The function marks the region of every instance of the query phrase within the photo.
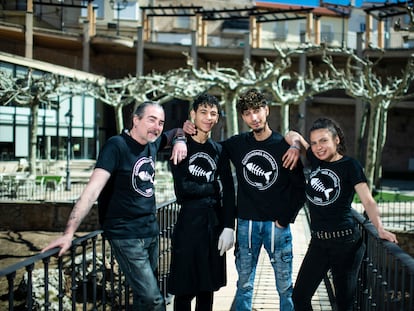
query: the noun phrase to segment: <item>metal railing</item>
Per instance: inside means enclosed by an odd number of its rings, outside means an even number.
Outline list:
[[[7,297],[7,303],[0,301],[0,310],[31,310],[35,309],[50,310],[94,310],[110,308],[112,310],[128,309],[131,303],[132,295],[128,285],[113,256],[109,245],[102,235],[102,231],[95,231],[73,241],[70,251],[62,257],[56,258],[59,249],[54,249],[34,256],[0,271],[0,282],[2,288],[7,286],[7,293],[0,293],[1,297]],[[359,225],[364,241],[367,246],[358,282],[358,291],[355,303],[355,310],[367,310],[389,311],[414,310],[414,259],[403,251],[398,245],[379,239],[374,227],[362,214],[354,209],[353,214]],[[157,213],[160,229],[159,263],[158,278],[160,288],[167,302],[170,300],[167,290],[167,284],[171,254],[171,236],[179,211],[179,205],[173,200],[159,206]],[[324,278],[334,311],[334,291],[330,274]]]
[[[354,217],[358,222],[362,232],[363,239],[366,245],[366,251],[360,272],[359,283],[359,288],[356,301],[356,310],[399,311],[414,310],[414,258],[407,254],[397,245],[379,238],[375,228],[364,216],[353,210]]]
[[[41,202],[74,202],[78,199],[86,185],[88,180],[86,179],[82,182],[71,183],[70,190],[66,190],[64,182],[57,184],[52,182],[47,184],[37,184],[33,181],[27,180],[20,182],[5,182],[0,179],[0,201],[10,201],[15,202],[19,201],[32,202],[36,201]],[[155,185],[156,195],[156,200],[157,204],[162,204],[162,203],[170,200],[175,197],[172,178],[161,177],[157,180]]]
[[[393,201],[378,200],[378,207],[381,215],[381,219],[383,224],[387,229],[391,230],[395,230],[407,232],[414,232],[414,201],[398,201],[398,197],[396,194],[397,200]],[[362,204],[354,204],[354,208],[360,213],[363,213],[364,211]]]
[[[366,248],[358,279],[358,288],[354,305],[354,310],[367,311],[403,311],[414,310],[414,258],[405,252],[396,244],[380,239],[375,228],[372,223],[359,212],[355,208],[352,212],[359,225]],[[336,311],[335,300],[335,290],[332,281],[332,275],[328,272],[324,279],[324,283],[326,287],[333,310]]]
[[[0,301],[0,310],[92,310],[105,309],[116,310],[128,310],[131,304],[132,294],[122,272],[120,270],[111,251],[109,244],[102,235],[102,231],[98,230],[74,240],[68,253],[57,258],[58,248],[33,256],[21,262],[0,270],[0,282],[2,288],[7,287],[7,293],[0,293],[2,297],[7,297],[7,302]],[[173,200],[158,207],[157,214],[160,225],[160,239],[158,281],[161,290],[168,303],[167,283],[171,253],[171,238],[173,227],[176,221],[179,209],[179,205]]]

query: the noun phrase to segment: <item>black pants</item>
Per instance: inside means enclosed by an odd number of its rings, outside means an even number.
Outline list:
[[[358,274],[365,250],[365,246],[360,237],[359,231],[348,237],[341,239],[318,240],[317,238],[312,238],[308,249],[299,271],[294,288],[292,297],[294,303],[295,311],[308,311],[312,310],[311,301],[313,295],[329,269],[331,269],[336,296],[338,311],[349,311],[353,310],[354,297],[356,292]]]
[[[174,310],[177,311],[191,311],[191,302],[194,297],[196,298],[196,306],[195,310],[198,311],[212,311],[213,303],[213,292],[199,292],[201,293],[186,295],[176,295],[174,299]]]

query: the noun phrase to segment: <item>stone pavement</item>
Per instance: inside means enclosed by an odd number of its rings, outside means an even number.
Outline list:
[[[266,252],[263,247],[263,251],[260,255],[256,274],[255,285],[253,300],[253,307],[252,311],[261,310],[279,310],[279,298],[275,286],[275,282],[271,265]],[[293,264],[293,281],[295,281],[299,268],[307,249],[310,236],[309,228],[303,208],[299,214],[295,222],[291,227],[293,239],[293,251],[294,255]],[[236,290],[237,274],[234,262],[233,250],[227,251],[227,269],[228,285],[215,292],[213,311],[231,311]],[[330,305],[327,293],[322,283],[312,301],[313,311],[331,311],[332,309]],[[167,311],[173,311],[172,303],[167,306]],[[195,305],[193,302],[193,310]]]

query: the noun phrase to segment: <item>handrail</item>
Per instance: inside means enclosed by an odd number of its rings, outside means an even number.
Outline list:
[[[78,310],[81,303],[83,310],[97,310],[97,308],[108,306],[112,310],[128,308],[132,294],[123,274],[117,265],[109,245],[106,241],[102,230],[96,230],[73,240],[69,251],[62,256],[56,257],[61,248],[55,248],[38,254],[0,270],[0,278],[6,277],[8,284],[8,294],[3,296],[8,298],[8,310],[14,310],[16,303],[24,304],[24,308],[30,310],[38,308],[45,310],[53,309],[64,310]],[[173,228],[177,218],[179,206],[174,199],[157,207],[157,215],[160,226],[160,239],[158,279],[159,285],[165,299],[169,300],[166,281],[168,277],[171,248],[170,240]],[[19,292],[20,284],[16,286],[15,282],[18,275],[25,280],[24,293],[24,302],[17,301],[15,293]],[[0,310],[6,309],[5,305],[0,301]],[[38,269],[41,262],[44,271]],[[98,238],[102,244],[97,245]],[[52,304],[59,304],[52,307]]]
[[[58,310],[78,309],[81,303],[84,309],[93,310],[107,306],[114,310],[128,307],[131,291],[122,273],[117,266],[110,248],[102,235],[102,230],[96,230],[74,240],[68,253],[56,259],[60,248],[55,248],[35,255],[20,262],[0,270],[0,278],[7,277],[9,289],[8,298],[8,310],[14,310],[16,286],[14,285],[18,271],[27,273],[25,292],[25,308],[30,310],[37,307],[48,310],[55,299],[50,292],[58,298]],[[414,259],[406,253],[396,244],[379,239],[378,235],[373,225],[362,215],[353,209],[353,214],[361,231],[364,242],[367,246],[358,281],[358,290],[354,308],[360,310],[414,310]],[[169,273],[169,264],[171,257],[171,238],[173,229],[179,210],[179,205],[174,199],[158,207],[157,215],[160,226],[160,239],[158,281],[161,290],[166,300],[170,298],[167,292],[167,281]],[[37,292],[33,277],[37,263],[43,263],[43,294],[40,307],[34,299]],[[324,279],[334,309],[334,292],[329,274]],[[57,273],[56,288],[52,288],[54,275],[53,273]],[[102,244],[97,245],[98,238]],[[87,256],[92,253],[92,258]],[[69,270],[69,274],[64,271]]]
[[[402,250],[398,245],[385,240],[380,239],[374,225],[358,212],[353,209],[353,216],[358,222],[361,229],[364,242],[366,245],[366,251],[359,275],[357,298],[355,302],[355,310],[414,310],[414,258]]]

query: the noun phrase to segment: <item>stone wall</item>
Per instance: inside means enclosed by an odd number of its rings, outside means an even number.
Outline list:
[[[25,231],[64,231],[68,218],[73,206],[73,203],[45,202],[47,203],[9,202],[0,202],[0,230]],[[93,231],[99,229],[98,210],[95,205],[79,227],[78,231]]]
[[[403,250],[414,258],[414,233],[412,232],[396,232],[398,241],[398,244]]]

